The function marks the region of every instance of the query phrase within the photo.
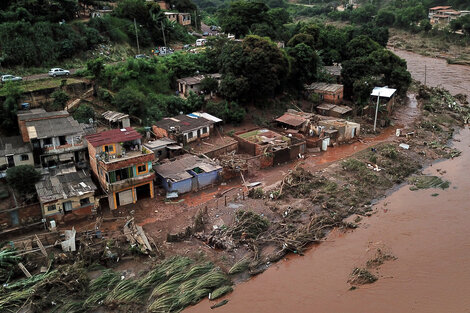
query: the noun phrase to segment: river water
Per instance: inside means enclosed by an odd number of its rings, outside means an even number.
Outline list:
[[[426,169],[425,173],[439,176],[451,182],[450,188],[445,190],[435,189],[412,191],[405,185],[375,205],[379,212],[361,221],[359,229],[346,233],[335,231],[328,236],[327,241],[313,247],[302,257],[292,255],[273,265],[264,273],[235,287],[234,292],[227,296],[228,304],[215,310],[222,312],[354,312],[360,313],[379,312],[417,312],[421,313],[446,312],[470,312],[470,237],[468,233],[470,226],[470,181],[467,175],[470,164],[470,129],[463,129],[456,137],[455,147],[464,152],[458,158],[437,163]],[[443,66],[454,74],[434,74],[431,81],[428,75],[428,85],[440,84],[455,93],[469,92],[469,69],[461,66],[447,66],[437,59],[423,57],[406,52],[402,57],[406,57],[414,78],[419,79],[419,72],[414,72],[414,68],[418,68],[420,58],[431,66],[427,59],[433,60],[435,66]],[[378,247],[396,256],[396,260],[388,261],[372,273],[379,275],[379,280],[373,284],[361,286],[356,290],[349,290],[348,277],[354,267],[364,267],[367,260],[372,258]],[[195,306],[188,308],[186,312],[208,312],[213,302],[205,300]]]

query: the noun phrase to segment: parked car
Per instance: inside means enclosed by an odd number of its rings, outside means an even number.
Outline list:
[[[196,45],[197,47],[204,46],[207,42],[207,40],[205,39],[197,39],[196,41]]]
[[[48,75],[54,77],[61,76],[68,76],[70,75],[70,71],[59,68],[53,68],[49,71]]]
[[[1,80],[2,82],[13,81],[22,81],[22,77],[11,75],[10,75],[6,74],[8,75],[3,75],[1,76]]]

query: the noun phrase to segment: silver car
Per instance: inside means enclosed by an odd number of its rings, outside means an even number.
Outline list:
[[[3,82],[12,81],[22,81],[22,77],[11,75],[2,75],[1,77],[1,81]]]
[[[68,76],[70,75],[70,71],[59,68],[53,68],[49,71],[48,75],[54,77],[61,76]]]

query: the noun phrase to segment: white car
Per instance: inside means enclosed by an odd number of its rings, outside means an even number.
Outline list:
[[[48,75],[54,77],[61,76],[68,76],[70,75],[70,71],[59,68],[53,68],[49,71]]]
[[[12,81],[22,81],[22,77],[11,75],[2,75],[1,77],[1,81],[3,82]]]

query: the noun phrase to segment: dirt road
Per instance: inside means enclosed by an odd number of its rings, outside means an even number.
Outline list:
[[[50,76],[49,77],[48,73],[43,73],[45,74],[37,74],[23,77],[23,80],[26,81],[31,81],[36,80],[50,78],[54,78]],[[78,69],[71,69],[69,70],[71,75],[74,75]]]

